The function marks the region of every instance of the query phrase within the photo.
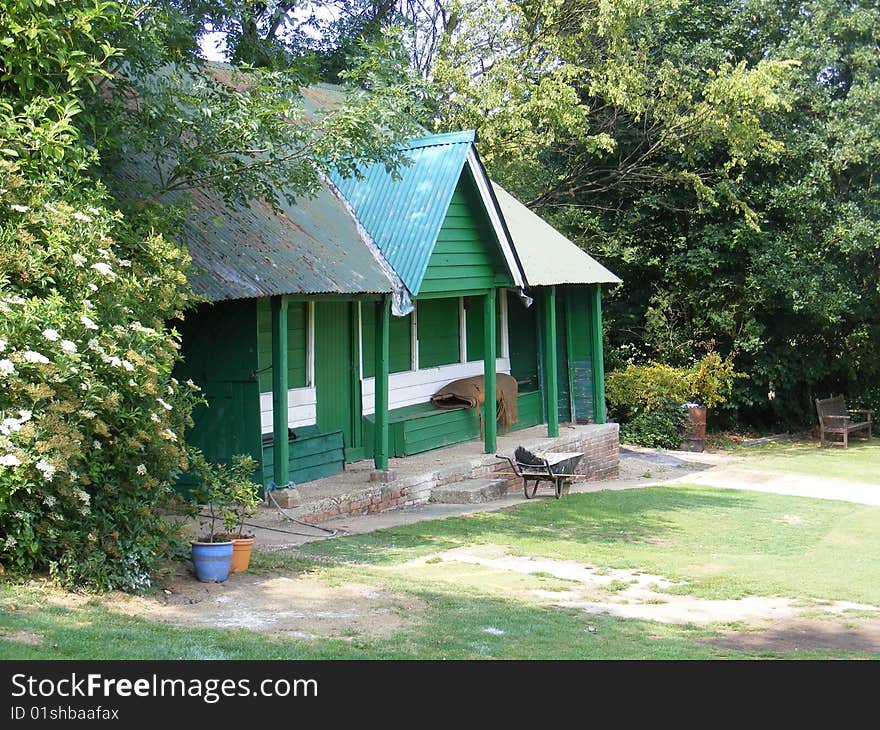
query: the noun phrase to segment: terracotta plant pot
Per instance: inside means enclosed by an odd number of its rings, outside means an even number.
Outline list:
[[[249,565],[250,557],[254,540],[254,536],[229,536],[233,543],[232,565],[231,563],[230,573],[238,573],[247,571]]]

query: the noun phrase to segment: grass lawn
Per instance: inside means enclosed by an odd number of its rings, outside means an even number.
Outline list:
[[[853,437],[847,449],[837,445],[820,448],[818,440],[773,443],[760,446],[735,448],[732,453],[747,458],[742,465],[751,468],[779,472],[839,478],[853,481],[880,485],[880,439],[874,437],[869,441]]]
[[[93,598],[73,605],[55,600],[58,593],[41,583],[0,584],[0,657],[14,659],[49,658],[164,659],[287,659],[380,658],[683,659],[787,657],[808,658],[880,657],[856,651],[743,651],[706,644],[731,625],[693,625],[591,614],[576,608],[555,606],[552,599],[579,585],[550,570],[515,572],[490,562],[468,563],[450,550],[509,559],[546,558],[549,565],[583,565],[602,571],[626,570],[633,580],[647,572],[676,582],[668,587],[655,586],[658,604],[682,595],[703,599],[735,599],[750,596],[776,596],[795,599],[820,617],[828,600],[880,605],[880,507],[684,485],[569,495],[561,500],[541,499],[509,510],[414,524],[357,536],[315,542],[283,553],[255,554],[253,572],[269,577],[292,571],[331,589],[357,583],[405,597],[414,606],[406,625],[385,636],[354,632],[348,637],[304,639],[252,631],[172,627],[125,614],[110,601]],[[611,581],[597,593],[627,590],[630,579]]]

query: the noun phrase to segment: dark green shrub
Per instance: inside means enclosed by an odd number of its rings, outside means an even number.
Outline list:
[[[638,410],[634,416],[621,426],[620,437],[622,442],[654,448],[677,449],[683,437],[685,428],[686,410],[677,400],[663,398],[655,401],[651,409],[643,408]]]

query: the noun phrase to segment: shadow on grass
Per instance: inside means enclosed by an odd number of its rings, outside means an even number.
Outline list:
[[[338,560],[371,564],[392,564],[470,544],[504,544],[513,546],[541,542],[565,541],[585,544],[657,541],[680,530],[668,515],[684,510],[721,512],[728,509],[748,507],[753,498],[746,493],[687,487],[655,487],[650,489],[637,489],[568,495],[561,499],[541,499],[498,512],[481,513],[396,527],[362,535],[337,538],[308,544],[295,549],[289,554],[300,556],[332,556]]]

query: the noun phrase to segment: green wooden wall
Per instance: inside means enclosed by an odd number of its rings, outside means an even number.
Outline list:
[[[288,388],[304,387],[308,384],[307,359],[308,306],[305,301],[288,301]],[[257,299],[256,307],[257,314],[258,376],[260,392],[268,392],[272,390],[272,346],[270,298]]]
[[[513,285],[502,254],[472,174],[466,165],[457,186],[442,226],[419,292],[419,296],[442,293],[456,294],[466,291]]]
[[[345,301],[319,301],[315,304],[315,381],[317,405],[317,427],[323,433],[342,431],[346,448],[352,444],[355,420],[360,421],[360,404],[354,402],[353,389],[352,324],[354,303]]]
[[[465,298],[466,320],[466,349],[468,362],[482,360],[484,356],[484,306],[483,297],[470,296]],[[501,349],[501,335],[502,327],[500,305],[500,297],[504,294],[499,294],[496,298],[496,352],[500,357]]]
[[[562,293],[562,300],[567,316],[568,336],[568,377],[570,384],[570,398],[574,409],[573,420],[581,423],[592,422],[594,418],[594,398],[591,330],[592,326],[592,311],[588,286],[566,286]]]
[[[183,359],[175,369],[175,377],[182,381],[190,379],[200,386],[208,404],[195,407],[193,414],[195,425],[185,433],[187,442],[201,449],[209,460],[219,462],[228,460],[234,454],[245,453],[262,462],[260,426],[259,386],[255,375],[258,365],[256,300],[245,300],[202,305],[189,313],[180,325]],[[263,477],[258,474],[254,477],[261,482]]]
[[[512,296],[508,298],[508,336],[511,370],[511,375],[519,381],[529,381],[519,385],[519,392],[530,392],[539,390],[539,344],[538,311],[540,306],[537,300],[527,309],[519,297]]]
[[[343,472],[345,459],[343,435],[341,431],[322,433],[315,427],[296,429],[297,438],[288,443],[289,478],[294,484],[311,481]],[[268,486],[272,481],[274,462],[274,448],[270,443],[263,447],[263,460],[264,486]]]
[[[411,370],[412,356],[412,337],[411,332],[412,314],[403,317],[391,317],[389,332],[389,351],[390,357],[389,372],[393,373]],[[375,308],[372,302],[361,304],[361,328],[363,377],[373,377],[375,373]]]
[[[459,300],[455,297],[450,298],[417,300],[417,320],[419,347],[419,365],[420,369],[460,362],[460,333]]]

